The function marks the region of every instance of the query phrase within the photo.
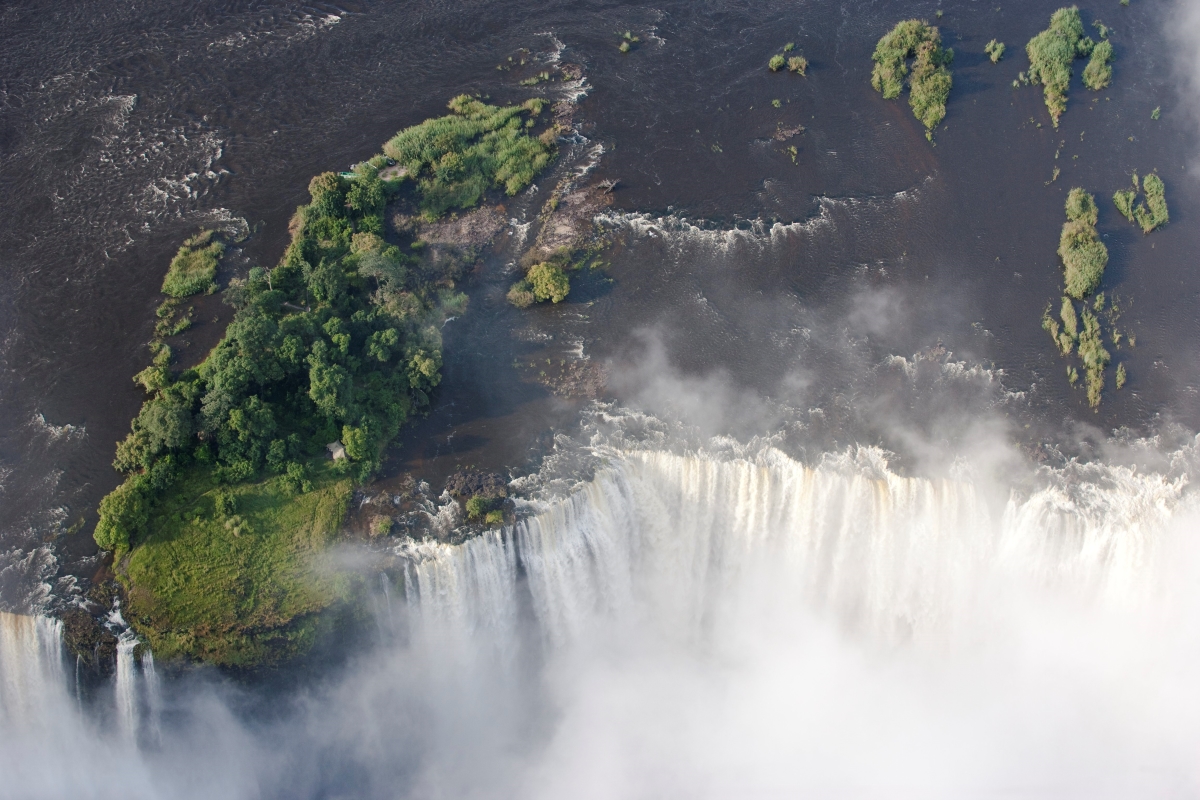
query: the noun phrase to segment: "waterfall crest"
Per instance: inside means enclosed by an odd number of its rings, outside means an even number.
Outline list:
[[[48,716],[58,710],[56,701],[66,698],[66,672],[63,658],[62,621],[43,617],[0,612],[0,726],[18,730],[44,726]]]
[[[889,640],[949,633],[968,623],[982,586],[998,578],[1114,602],[1128,602],[1153,589],[1165,535],[1185,502],[1185,481],[1110,467],[1104,485],[1059,482],[991,509],[974,484],[960,480],[901,477],[877,457],[830,457],[814,468],[770,448],[753,457],[724,459],[644,450],[613,453],[591,482],[503,532],[491,532],[458,547],[425,544],[409,548],[408,596],[428,615],[466,629],[512,629],[521,578],[545,640],[559,645],[578,639],[597,617],[648,616],[673,636],[698,637],[717,620],[717,608],[751,578],[760,582],[760,601],[794,603],[829,614],[847,627]]]

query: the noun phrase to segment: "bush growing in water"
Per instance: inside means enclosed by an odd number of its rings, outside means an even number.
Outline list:
[[[873,57],[872,86],[887,99],[894,99],[902,93],[906,74],[910,93],[909,102],[917,119],[925,125],[928,139],[932,137],[932,131],[945,117],[947,100],[952,86],[952,78],[948,66],[953,59],[953,49],[942,48],[939,30],[917,19],[901,21],[878,42]],[[911,73],[906,61],[913,58]]]
[[[784,67],[786,62],[785,58],[782,54],[775,54],[770,58],[768,66],[771,71],[778,71]]]
[[[1165,224],[1169,221],[1169,214],[1165,198],[1165,186],[1160,177],[1155,174],[1150,174],[1144,178],[1142,182],[1148,213],[1139,208],[1138,221],[1142,225],[1143,231],[1147,233],[1159,226]]]
[[[559,303],[567,297],[570,289],[569,280],[562,268],[549,262],[545,262],[532,266],[527,273],[527,280],[532,289],[535,299],[540,302],[548,300],[553,303]]]
[[[518,308],[524,309],[532,305],[536,300],[532,287],[527,280],[522,279],[512,285],[507,294],[507,299],[510,303]]]
[[[1165,197],[1165,185],[1159,176],[1152,174],[1146,176],[1140,184],[1145,197],[1145,203],[1135,203],[1139,187],[1138,176],[1134,172],[1133,179],[1133,188],[1129,190],[1119,190],[1113,195],[1114,206],[1131,222],[1136,222],[1142,229],[1144,233],[1148,233],[1169,221],[1169,213]]]
[[[1095,92],[1108,86],[1112,76],[1112,68],[1110,63],[1113,56],[1113,47],[1109,41],[1105,40],[1095,46],[1092,51],[1089,62],[1085,68],[1082,76],[1085,86]]]
[[[989,57],[992,63],[998,63],[1002,58],[1006,48],[1005,44],[995,39],[991,39],[985,46],[985,52]]]
[[[210,230],[205,230],[185,241],[171,262],[162,286],[162,292],[170,297],[179,298],[210,291],[215,288],[214,280],[219,260],[225,248],[221,242],[216,240],[214,232]]]
[[[1107,248],[1100,240],[1095,228],[1098,212],[1093,197],[1076,187],[1069,193],[1066,205],[1067,220],[1062,229],[1058,251],[1065,267],[1066,294],[1079,300],[1092,293],[1099,285],[1108,260]]]
[[[1026,52],[1030,61],[1028,80],[1033,83],[1043,85],[1045,101],[1055,128],[1066,109],[1068,88],[1074,59],[1091,55],[1096,45],[1090,37],[1084,36],[1084,28],[1077,6],[1061,8],[1053,13],[1049,27],[1035,36],[1026,44]],[[1111,68],[1107,67],[1107,60],[1102,60],[1093,71],[1093,77],[1098,80],[1102,77],[1104,68],[1111,76]],[[1108,44],[1105,59],[1111,59],[1112,49]]]

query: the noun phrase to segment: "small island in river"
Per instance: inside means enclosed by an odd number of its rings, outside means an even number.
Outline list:
[[[329,620],[327,610],[352,597],[355,577],[317,569],[315,562],[339,531],[354,489],[376,473],[384,450],[408,419],[428,408],[440,379],[442,322],[464,311],[467,297],[455,289],[463,266],[457,258],[429,258],[414,231],[384,224],[390,214],[432,224],[449,214],[475,208],[489,191],[521,193],[553,159],[559,122],[542,119],[544,100],[499,108],[463,94],[449,103],[451,113],[399,132],[377,156],[345,173],[326,172],[311,179],[311,203],[298,208],[290,224],[291,242],[275,268],[252,268],[244,279],[231,279],[223,294],[236,313],[218,345],[195,368],[173,370],[171,348],[156,338],[154,363],[135,378],[148,396],[113,464],[126,479],[101,502],[95,541],[113,554],[113,571],[125,593],[125,618],[160,659],[185,658],[234,668],[276,663],[307,651]],[[160,334],[169,335],[187,321],[172,322],[181,297],[214,289],[213,276],[224,245],[206,231],[185,243],[167,276]]]

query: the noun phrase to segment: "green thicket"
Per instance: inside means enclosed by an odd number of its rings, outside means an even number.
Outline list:
[[[1108,253],[1095,228],[1098,217],[1098,209],[1091,195],[1078,188],[1070,190],[1066,204],[1067,221],[1062,228],[1058,252],[1064,264],[1066,293],[1073,298],[1080,299],[1092,293],[1099,285],[1108,261]]]
[[[214,231],[206,230],[185,241],[171,262],[162,286],[162,292],[171,297],[180,298],[212,290],[216,287],[214,280],[219,261],[224,252],[224,244],[215,239]]]
[[[1093,49],[1088,63],[1083,72],[1082,78],[1086,87],[1094,91],[1098,91],[1108,86],[1111,80],[1112,72],[1111,61],[1113,57],[1113,47],[1109,41],[1105,40],[1098,43]]]
[[[580,269],[589,262],[594,254],[594,250],[589,248],[582,249],[582,258],[576,258],[581,252],[570,248],[561,248],[544,261],[535,263],[528,267],[524,278],[513,284],[508,291],[507,298],[510,303],[519,308],[526,308],[538,302],[550,302],[556,304],[566,299],[570,291],[570,279],[568,272]]]
[[[992,63],[997,63],[1001,60],[1006,49],[1005,44],[995,39],[991,39],[985,46],[985,52],[989,57]]]
[[[900,22],[878,42],[873,57],[872,86],[887,99],[894,99],[902,93],[906,75],[910,92],[909,101],[915,115],[927,128],[927,138],[932,136],[932,131],[945,117],[947,100],[952,86],[952,78],[948,66],[953,59],[953,49],[941,47],[941,38],[938,29],[922,21],[913,19]],[[910,73],[909,59],[913,60]]]
[[[384,153],[407,168],[408,174],[420,183],[422,210],[428,218],[436,218],[452,208],[464,209],[475,206],[488,188],[501,188],[510,196],[528,187],[536,174],[548,164],[553,156],[553,144],[530,136],[522,115],[538,116],[545,101],[532,99],[519,106],[495,107],[463,94],[449,103],[452,114],[430,120],[402,131],[384,145]]]
[[[1144,193],[1145,203],[1136,203],[1139,190],[1138,174],[1133,174],[1133,189],[1117,191],[1113,197],[1114,205],[1130,222],[1134,222],[1140,226],[1144,233],[1148,233],[1169,221],[1169,213],[1165,197],[1165,185],[1159,176],[1155,174],[1148,175],[1142,180],[1140,190]]]
[[[1100,405],[1104,383],[1104,371],[1111,361],[1111,355],[1103,344],[1103,331],[1099,316],[1105,311],[1106,299],[1104,293],[1099,293],[1090,307],[1085,302],[1078,314],[1073,299],[1064,295],[1057,320],[1052,316],[1049,305],[1043,313],[1042,328],[1049,332],[1063,356],[1070,356],[1076,348],[1084,369],[1085,384],[1089,406],[1095,409]],[[1113,344],[1119,346],[1123,335],[1114,327],[1120,315],[1115,300],[1107,311]],[[1122,388],[1127,380],[1124,365],[1118,365],[1115,387]],[[1078,381],[1078,369],[1073,365],[1067,365],[1068,381],[1073,385]]]
[[[125,440],[118,445],[114,466],[128,477],[102,501],[95,539],[102,548],[131,556],[119,576],[129,590],[135,627],[169,654],[178,653],[221,663],[246,663],[264,642],[302,643],[309,623],[301,620],[333,597],[329,592],[305,594],[302,561],[337,531],[351,481],[365,481],[378,466],[383,449],[413,413],[427,407],[441,374],[440,325],[447,313],[461,313],[466,297],[455,293],[452,279],[427,274],[418,260],[382,239],[384,205],[397,186],[380,180],[381,155],[346,176],[325,172],[310,181],[311,203],[298,209],[289,226],[293,237],[280,263],[272,269],[253,268],[246,279],[231,281],[224,298],[236,311],[224,337],[198,367],[177,374],[169,368],[170,350],[162,344],[154,364],[136,377],[149,395]],[[522,108],[496,109],[466,98],[453,100],[454,119],[476,127],[471,136],[455,125],[420,125],[401,133],[387,144],[417,178],[414,200],[429,214],[453,194],[457,205],[471,205],[492,184],[517,192],[545,162],[549,149],[513,126]],[[339,439],[349,458],[335,464],[327,460],[324,447]],[[447,165],[454,160],[465,167],[451,175]]]
[[[1032,83],[1044,85],[1045,102],[1056,128],[1067,104],[1067,92],[1072,72],[1072,64],[1075,59],[1091,55],[1096,47],[1095,42],[1089,37],[1084,36],[1084,28],[1077,6],[1061,8],[1053,13],[1049,27],[1035,36],[1026,44],[1026,52],[1030,62],[1028,78]],[[1111,44],[1101,42],[1107,48],[1101,61],[1092,61],[1099,66],[1093,68],[1093,77],[1097,80],[1104,78],[1107,84],[1104,69],[1110,77],[1112,68],[1107,65],[1112,55]]]

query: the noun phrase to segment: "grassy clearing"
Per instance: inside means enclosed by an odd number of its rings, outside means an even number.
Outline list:
[[[900,22],[878,42],[872,57],[875,63],[872,74],[872,86],[887,99],[894,99],[900,95],[907,79],[910,94],[909,101],[914,114],[926,127],[927,138],[932,138],[932,130],[945,118],[947,101],[952,85],[952,77],[948,66],[953,60],[953,49],[942,48],[940,34],[937,28],[919,20],[912,19]],[[907,63],[912,58],[911,70]]]
[[[128,590],[127,616],[161,659],[183,656],[225,666],[249,666],[272,661],[306,650],[316,633],[316,615],[337,600],[346,589],[331,575],[315,570],[313,559],[325,549],[344,517],[351,494],[351,482],[327,470],[314,476],[312,490],[297,495],[283,478],[221,488],[207,470],[191,470],[150,514],[149,534],[135,546],[125,567],[123,580]]]
[[[384,153],[406,168],[418,182],[422,198],[422,210],[428,218],[435,218],[454,208],[467,209],[477,204],[490,187],[502,188],[510,197],[525,189],[554,156],[552,145],[529,135],[521,117],[537,118],[545,102],[535,98],[519,106],[495,107],[463,94],[449,102],[450,115],[429,120],[400,132],[384,145]]]
[[[1091,55],[1096,45],[1090,37],[1084,36],[1084,28],[1077,6],[1056,10],[1051,17],[1050,25],[1027,43],[1026,52],[1031,64],[1026,77],[1031,83],[1043,85],[1045,101],[1055,128],[1067,106],[1067,92],[1072,72],[1074,59]],[[1111,59],[1111,45],[1108,45],[1108,58]]]
[[[214,290],[216,286],[214,280],[219,261],[225,250],[224,244],[216,239],[213,231],[205,230],[185,241],[171,262],[162,286],[162,293],[174,298],[181,298]]]

